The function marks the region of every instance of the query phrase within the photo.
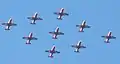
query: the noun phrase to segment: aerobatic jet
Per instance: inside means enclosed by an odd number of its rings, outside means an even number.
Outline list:
[[[104,42],[106,43],[110,43],[110,41],[108,40],[112,39],[116,39],[116,37],[114,36],[112,36],[112,32],[110,30],[106,36],[100,36],[106,39],[105,40]]]
[[[18,24],[13,23],[13,19],[11,18],[10,18],[7,23],[3,23],[1,24],[6,26],[5,29],[6,30],[10,30],[10,26],[16,26]]]
[[[68,16],[69,14],[64,12],[64,8],[61,8],[59,12],[54,12],[54,14],[58,15],[57,19],[60,20],[62,20],[62,16]]]
[[[38,12],[37,12],[31,17],[26,17],[31,20],[33,21],[29,24],[36,24],[36,20],[44,20],[42,18],[38,17]]]
[[[78,25],[75,26],[78,27],[79,27],[79,32],[85,32],[83,31],[84,29],[85,28],[91,28],[91,26],[87,25],[86,24],[86,20],[83,20],[82,24]]]
[[[84,46],[80,44],[83,42],[79,41],[78,42],[76,45],[72,45],[70,46],[75,48],[75,51],[73,52],[79,52],[79,49],[82,48],[87,48]]]
[[[51,49],[52,50],[46,50],[44,51],[50,53],[48,56],[48,57],[53,58],[53,54],[57,53],[61,53],[60,52],[55,50],[55,49],[56,48],[54,44]]]
[[[30,33],[29,36],[24,37],[22,38],[27,40],[26,43],[27,44],[31,44],[30,41],[33,40],[37,40],[39,38],[33,37],[33,33]]]
[[[58,27],[55,29],[56,30],[48,33],[53,34],[52,39],[57,39],[57,36],[60,35],[64,35],[64,33],[59,31],[59,27]]]

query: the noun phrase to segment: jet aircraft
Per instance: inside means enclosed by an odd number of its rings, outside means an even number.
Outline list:
[[[55,50],[55,49],[56,48],[54,44],[51,49],[52,50],[45,50],[45,52],[49,52],[50,53],[48,57],[53,58],[53,54],[57,53],[61,53],[60,52]]]
[[[57,36],[60,35],[64,35],[64,33],[63,32],[59,32],[59,27],[58,27],[54,30],[56,31],[49,32],[50,34],[54,34],[53,35],[52,39],[57,39]]]
[[[79,41],[78,42],[76,45],[72,45],[70,46],[75,48],[75,51],[73,52],[79,52],[79,49],[82,48],[87,48],[84,46],[80,44],[83,42]]]
[[[30,41],[33,40],[37,40],[39,38],[33,37],[33,33],[30,33],[29,36],[24,37],[22,38],[27,40],[26,43],[27,44],[31,44]]]
[[[112,36],[112,32],[110,31],[109,30],[108,35],[104,36],[100,36],[106,39],[105,40],[104,42],[106,43],[110,43],[110,41],[108,40],[112,39],[116,39],[116,37],[114,36]]]
[[[62,16],[68,16],[69,14],[64,12],[64,8],[61,8],[59,12],[54,12],[54,14],[59,15],[57,18],[58,20],[62,20]]]
[[[11,18],[10,18],[7,23],[3,23],[1,24],[6,26],[5,29],[6,30],[10,30],[10,26],[16,26],[18,24],[13,23],[13,19]]]
[[[31,20],[33,21],[29,24],[36,24],[36,20],[44,20],[42,18],[38,17],[38,12],[37,12],[31,17],[26,17]]]
[[[78,25],[75,26],[78,27],[79,27],[79,32],[84,32],[83,29],[86,28],[91,28],[91,26],[87,25],[86,24],[86,20],[83,20],[82,24]]]

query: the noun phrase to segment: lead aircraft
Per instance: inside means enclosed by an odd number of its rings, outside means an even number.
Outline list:
[[[116,37],[114,36],[112,36],[112,32],[110,30],[106,36],[100,36],[106,39],[105,40],[104,42],[106,43],[110,43],[110,41],[108,40],[112,39],[116,39]]]
[[[39,38],[33,37],[33,33],[30,33],[29,36],[24,37],[22,38],[27,40],[26,43],[27,44],[31,44],[30,41],[33,40],[37,40]]]
[[[64,8],[61,8],[59,12],[54,12],[54,14],[59,15],[57,18],[58,20],[62,20],[62,16],[68,16],[69,14],[64,12]]]
[[[10,26],[16,26],[18,24],[13,23],[13,19],[11,18],[10,18],[7,23],[3,23],[1,24],[6,26],[5,29],[6,30],[10,30]]]
[[[38,12],[37,12],[31,17],[26,17],[31,20],[33,21],[29,24],[36,24],[36,20],[44,20],[42,18],[38,17]]]
[[[87,48],[84,46],[80,44],[83,42],[79,41],[78,42],[76,45],[72,45],[70,46],[75,48],[75,51],[73,52],[79,52],[79,49],[82,48]]]
[[[83,31],[84,29],[85,28],[91,28],[91,26],[87,25],[86,24],[86,20],[83,20],[82,24],[78,25],[75,26],[78,27],[79,27],[79,32],[85,32]]]
[[[64,33],[63,32],[59,32],[59,27],[58,27],[54,30],[56,31],[49,32],[50,34],[54,34],[53,35],[52,39],[57,39],[57,36],[60,35],[64,35]]]
[[[56,48],[54,44],[51,49],[52,50],[45,50],[45,52],[49,52],[50,54],[49,53],[48,57],[53,58],[53,54],[57,53],[61,53],[60,52],[55,50],[55,49]]]

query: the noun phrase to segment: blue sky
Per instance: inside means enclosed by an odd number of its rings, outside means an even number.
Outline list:
[[[74,63],[81,64],[119,64],[120,55],[120,47],[119,38],[120,34],[119,27],[120,20],[119,17],[120,15],[119,10],[120,12],[119,4],[120,0],[17,0],[1,0],[0,5],[1,10],[0,11],[0,23],[5,22],[7,22],[10,17],[12,17],[14,21],[14,22],[18,24],[16,27],[12,27],[10,31],[5,31],[3,26],[1,26],[0,31],[1,38],[0,47],[0,64],[51,64],[76,64]],[[51,35],[47,32],[52,31],[58,26],[59,26],[60,30],[61,31],[65,33],[64,37],[60,35],[58,40],[53,40],[51,39]],[[41,21],[37,21],[37,25],[33,25],[29,24],[30,22],[26,17],[33,15],[36,11],[37,12],[39,13],[41,18],[45,19]],[[75,25],[81,23],[82,21],[83,20],[87,20],[87,24],[92,26],[91,27],[90,29],[85,29],[85,33],[80,33],[78,32],[78,28],[75,27]],[[118,38],[115,40],[110,40],[110,44],[103,43],[104,39],[100,37],[103,35],[106,35],[109,30],[110,30],[114,33],[112,34]],[[31,41],[33,45],[26,45],[25,42],[27,41],[21,38],[29,34],[29,32],[33,32],[35,37],[39,38],[38,39],[37,41]],[[74,44],[75,44],[80,40],[84,41],[81,43],[87,47],[86,49],[82,49],[81,48],[80,53],[73,53],[74,49],[69,45]],[[44,52],[47,49],[51,49],[51,48],[54,43],[56,45],[56,49],[60,51],[62,53],[58,54],[55,54],[53,59],[48,58],[48,53]],[[65,12],[67,12],[71,15],[63,17],[64,19],[61,21],[56,19],[57,15],[54,15],[53,12],[59,11],[60,8],[65,8]]]

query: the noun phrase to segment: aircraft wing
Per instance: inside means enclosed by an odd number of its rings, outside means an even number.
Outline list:
[[[7,23],[2,23],[2,25],[7,25]]]
[[[63,15],[68,15],[66,16],[70,15],[67,13],[63,13]]]
[[[80,25],[76,25],[76,27],[80,27]]]
[[[79,53],[79,49],[77,47],[74,52]]]
[[[43,19],[39,17],[37,18],[35,19],[37,20],[43,20]]]
[[[55,53],[61,53],[59,51],[55,51]]]
[[[59,15],[59,13],[58,12],[54,12],[54,14]]]
[[[91,26],[86,25],[85,28],[90,28]]]
[[[45,50],[45,52],[50,52],[50,50]]]
[[[37,40],[39,38],[33,37],[32,36],[32,40]]]
[[[54,32],[49,32],[50,34],[54,34]]]
[[[111,39],[116,39],[116,37],[115,36],[111,36]]]
[[[80,46],[80,48],[87,48],[84,46]]]
[[[64,35],[64,33],[62,32],[58,32],[58,35]]]
[[[75,45],[71,45],[71,47],[77,48],[77,46]]]
[[[28,39],[30,37],[23,37],[23,39]]]
[[[102,36],[100,37],[106,38],[106,36]]]
[[[34,18],[30,17],[28,17],[26,18],[32,20]]]
[[[12,26],[17,26],[17,24],[13,23],[12,22]]]

